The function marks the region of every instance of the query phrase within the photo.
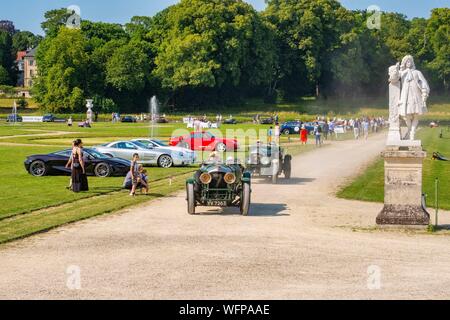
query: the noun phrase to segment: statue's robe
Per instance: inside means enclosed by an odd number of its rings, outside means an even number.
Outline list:
[[[424,100],[424,96],[428,97],[430,93],[430,88],[425,78],[421,72],[417,70],[412,69],[408,69],[401,72],[401,82],[402,86],[400,99],[399,112],[400,116],[405,117],[408,115],[422,115],[426,113],[427,109],[426,104]]]

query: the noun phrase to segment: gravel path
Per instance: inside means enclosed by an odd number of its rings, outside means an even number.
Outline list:
[[[381,205],[335,199],[333,194],[341,182],[350,178],[367,165],[383,150],[385,136],[379,135],[367,141],[344,141],[294,158],[293,180],[275,187],[260,180],[253,185],[253,214],[248,217],[241,217],[236,209],[221,211],[205,207],[199,216],[188,216],[183,193],[114,215],[106,216],[64,227],[48,233],[0,247],[0,298],[13,299],[25,298],[114,299],[323,299],[394,299],[398,298],[429,299],[450,298],[450,236],[421,235],[404,232],[352,232],[351,227],[372,227]],[[81,290],[72,290],[77,278],[66,273],[80,270]],[[369,276],[372,271],[380,274],[374,283]],[[450,223],[449,214],[444,213],[442,223]],[[68,279],[72,286],[67,286]]]

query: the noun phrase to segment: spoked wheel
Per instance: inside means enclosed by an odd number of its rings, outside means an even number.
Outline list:
[[[291,174],[292,166],[291,159],[292,159],[290,155],[286,155],[284,161],[284,174],[286,179],[290,179],[291,178]]]
[[[171,168],[173,165],[173,158],[168,155],[162,155],[158,160],[158,166],[162,168]]]
[[[241,197],[241,207],[240,205],[241,214],[244,216],[248,216],[250,210],[251,200],[251,188],[249,183],[244,183]]]
[[[94,172],[95,176],[101,178],[105,178],[111,176],[111,170],[110,166],[106,163],[102,162],[103,163],[100,163],[95,167]]]
[[[289,134],[290,136],[290,131],[291,130],[287,129],[284,131],[284,135],[288,136]]]
[[[30,166],[30,172],[33,176],[38,177],[46,176],[48,169],[46,165],[43,161],[39,160],[32,162]]]
[[[187,184],[187,188],[186,186],[187,192],[187,206],[188,212],[190,215],[194,215],[196,214],[195,209],[196,209],[195,200],[194,185],[192,184]]]

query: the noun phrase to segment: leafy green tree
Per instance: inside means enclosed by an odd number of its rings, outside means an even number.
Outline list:
[[[12,47],[12,37],[8,32],[0,30],[0,66],[3,66],[4,70],[8,73],[8,77],[3,76],[3,81],[7,81],[2,84],[15,85],[16,81],[16,69],[14,61],[15,61],[15,54]]]
[[[65,7],[60,9],[56,9],[48,11],[44,15],[45,21],[41,23],[41,27],[45,33],[47,37],[53,37],[57,36],[59,31],[61,27],[65,26],[68,20],[71,15]]]
[[[106,82],[119,91],[138,92],[143,89],[150,72],[148,57],[140,43],[136,41],[133,41],[121,47],[116,49],[108,61],[106,67]]]
[[[89,63],[89,57],[86,51],[86,40],[79,29],[69,29],[64,27],[60,29],[58,35],[54,38],[46,38],[38,48],[37,59],[39,67],[39,76],[36,82],[34,91],[37,102],[43,105],[52,112],[58,112],[66,110],[75,111],[81,110],[84,103],[81,102],[88,80],[89,76],[87,72]]]
[[[433,49],[434,55],[434,59],[429,62],[429,67],[437,76],[442,82],[444,88],[447,92],[449,87],[450,67],[450,8],[439,8],[433,10],[426,30],[426,35],[428,40]]]
[[[43,38],[41,37],[43,36],[35,35],[31,32],[27,31],[21,31],[16,33],[15,33],[12,38],[12,48],[14,52],[23,51],[24,51],[30,48],[34,48],[37,47],[40,42]]]
[[[303,0],[268,0],[268,6],[264,15],[274,26],[278,36],[279,60],[279,77],[282,88],[289,95],[315,94],[320,81],[325,64],[330,54],[339,44],[339,37],[343,33],[342,29],[346,26],[345,22],[349,12],[341,6],[339,2],[334,0],[319,0],[315,1]]]
[[[1,65],[0,66],[0,85],[6,85],[10,83],[10,79],[8,71]]]
[[[261,84],[269,79],[273,72],[274,63],[271,40],[265,33],[271,31],[264,23],[259,15],[250,5],[238,0],[183,0],[178,4],[173,6],[164,11],[153,19],[153,26],[149,35],[156,51],[154,75],[161,83],[162,87],[175,93],[180,98],[190,92],[191,97],[195,96],[195,92],[204,94],[208,92],[216,97],[224,97],[229,98],[242,95],[245,88]]]

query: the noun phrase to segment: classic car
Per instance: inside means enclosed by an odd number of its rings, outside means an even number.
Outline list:
[[[137,119],[133,116],[124,116],[121,118],[121,122],[124,123],[136,123],[137,121]]]
[[[216,137],[212,133],[208,132],[191,132],[188,136],[172,137],[169,143],[172,146],[177,146],[182,147],[196,151],[217,151],[221,152],[230,151],[234,151],[238,150],[238,143],[236,139],[228,139]]]
[[[131,160],[136,152],[140,157],[139,162],[144,165],[155,165],[162,168],[169,168],[175,166],[184,166],[191,165],[194,161],[191,155],[189,155],[185,152],[161,148],[155,148],[147,144],[144,144],[138,141],[117,141],[114,142],[94,147],[94,149],[108,156],[121,158]]]
[[[65,150],[43,155],[34,155],[27,158],[24,164],[27,171],[33,176],[38,177],[53,175],[70,175],[71,170],[65,167],[73,151],[70,149]],[[102,154],[92,149],[86,148],[88,149],[84,149],[84,158],[86,165],[86,175],[95,176],[103,178],[113,176],[125,176],[130,171],[131,162],[123,159],[112,158]]]
[[[42,122],[55,122],[56,118],[53,114],[47,114],[43,116]]]
[[[272,183],[276,184],[280,175],[284,173],[285,179],[290,179],[291,175],[291,164],[292,156],[285,154],[284,148],[281,148],[277,143],[267,144],[262,144],[258,143],[255,145],[249,147],[249,156],[246,163],[247,169],[251,171],[253,175],[263,177],[269,177],[272,179]]]
[[[236,119],[232,118],[224,120],[224,124],[229,125],[234,125],[238,124],[238,121]]]
[[[275,119],[272,117],[268,118],[263,118],[260,120],[260,124],[268,125],[275,124]]]
[[[314,125],[310,123],[304,123],[300,121],[289,121],[282,124],[281,129],[280,129],[282,133],[286,135],[298,134],[299,135],[303,125],[308,130],[308,134],[311,134],[314,130]]]
[[[251,173],[245,170],[243,166],[237,162],[225,164],[215,162],[203,163],[205,164],[196,172],[192,178],[187,180],[186,186],[187,198],[187,205],[188,213],[192,215],[196,214],[196,206],[202,206],[225,207],[239,207],[242,215],[246,216],[249,214],[251,201]]]
[[[9,116],[8,114],[6,121],[9,122],[23,122],[23,118],[19,115],[17,114],[10,114]]]

